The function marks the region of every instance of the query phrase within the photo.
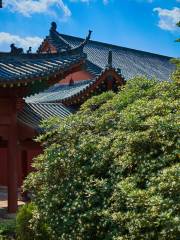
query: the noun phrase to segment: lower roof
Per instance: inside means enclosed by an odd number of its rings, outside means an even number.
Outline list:
[[[83,80],[85,81],[73,82],[75,83],[71,85],[67,84],[56,84],[43,92],[36,94],[26,98],[26,102],[29,103],[37,103],[54,102],[61,101],[68,98],[73,96],[77,94],[87,88],[93,81],[91,80]]]
[[[51,117],[59,117],[62,119],[63,119],[71,114],[71,111],[66,107],[59,103],[25,103],[25,105],[22,111],[18,113],[18,121],[38,131],[41,131],[40,125],[41,121],[47,119]]]
[[[88,61],[87,60],[85,65],[86,67],[86,71],[87,71],[94,77],[90,80],[86,80],[76,81],[72,84],[66,83],[64,84],[60,83],[56,84],[41,92],[30,96],[25,99],[25,100],[27,103],[44,102],[56,102],[61,101],[65,99],[69,98],[79,93],[84,90],[91,84],[95,81],[96,77],[100,76],[101,72],[102,74],[102,69],[99,67]]]

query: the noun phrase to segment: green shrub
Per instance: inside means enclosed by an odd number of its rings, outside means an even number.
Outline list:
[[[34,208],[33,204],[24,204],[26,205],[22,206],[18,212],[16,219],[16,228],[17,238],[21,240],[31,240],[33,235],[33,233],[30,227],[30,222],[32,218],[32,212]]]
[[[20,208],[16,218],[16,229],[17,239],[20,240],[41,240],[48,239],[47,229],[45,224],[42,222],[41,221],[38,225],[38,230],[37,234],[32,230],[31,225],[32,217],[36,210],[35,205],[30,203],[31,204],[26,204]]]
[[[90,239],[105,240],[136,240],[143,239],[174,240],[180,239],[180,183],[179,179],[180,173],[179,148],[179,90],[177,81],[160,83],[142,78],[137,78],[127,82],[126,86],[117,94],[107,93],[87,101],[78,113],[70,117],[63,122],[59,119],[52,120],[44,124],[47,130],[39,139],[44,144],[45,152],[36,159],[34,166],[37,170],[29,176],[26,182],[26,188],[32,191],[33,201],[37,207],[37,212],[33,216],[33,229],[38,233],[38,224],[42,221],[47,222],[52,236],[48,239],[73,240],[86,240]]]
[[[13,237],[14,235],[15,237],[15,229],[16,223],[15,219],[5,219],[1,221],[0,224],[0,240],[9,239]]]

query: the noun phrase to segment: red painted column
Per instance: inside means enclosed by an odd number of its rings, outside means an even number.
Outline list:
[[[17,211],[18,201],[18,192],[17,173],[17,127],[17,122],[16,103],[16,99],[11,99],[11,103],[10,101],[11,107],[10,123],[9,128],[8,147],[8,155],[7,168],[8,174],[7,172],[8,180],[8,212],[10,213],[14,213]]]

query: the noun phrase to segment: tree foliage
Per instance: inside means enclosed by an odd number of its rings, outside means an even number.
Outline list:
[[[153,80],[138,77],[128,82],[118,94],[107,92],[88,100],[77,114],[71,116],[64,121],[57,119],[52,119],[44,123],[45,134],[39,137],[44,146],[44,153],[38,157],[33,166],[39,171],[30,174],[24,187],[32,192],[33,201],[36,206],[32,222],[33,230],[38,233],[38,224],[42,221],[48,223],[51,239],[70,240],[86,240],[90,239],[109,240],[169,239],[180,239],[180,178],[179,144],[178,140],[179,132],[179,90],[177,81],[159,83]]]
[[[174,78],[172,79],[178,83],[179,82],[180,84],[180,58],[175,58],[177,59],[172,59],[172,61],[170,61],[176,65],[176,69],[175,72],[174,72],[172,77]],[[180,20],[177,24],[178,27],[180,27]],[[180,42],[180,39],[176,39],[176,42]]]
[[[20,207],[20,209],[16,217],[16,230],[17,240],[35,240],[33,239],[40,240],[45,240],[49,239],[47,223],[46,225],[42,220],[40,221],[38,221],[38,225],[36,226],[38,230],[35,232],[31,227],[31,222],[33,217],[33,213],[34,215],[36,211],[36,208],[34,204],[28,203],[30,204],[26,204]]]
[[[180,20],[177,24],[178,27],[180,27]],[[179,38],[175,41],[180,42],[180,38]]]

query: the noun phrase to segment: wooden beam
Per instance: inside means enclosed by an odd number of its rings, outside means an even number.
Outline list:
[[[0,138],[0,148],[7,148],[8,146],[8,141],[4,140]]]
[[[10,98],[18,96],[19,97],[23,97],[27,95],[28,91],[28,85],[26,86],[22,86],[20,87],[14,86],[10,88],[11,87],[5,87],[5,88],[1,86],[0,87],[0,94],[1,98],[8,98],[6,97]]]
[[[20,144],[20,148],[23,150],[29,149],[33,150],[34,148],[34,150],[38,149],[42,149],[42,148],[39,143],[37,143],[32,140],[24,140],[26,141],[21,141]]]
[[[11,120],[9,127],[8,147],[8,158],[7,165],[8,187],[8,212],[11,213],[16,213],[18,204],[18,192],[17,173],[17,121],[16,104],[16,100],[17,99],[13,98],[11,100],[11,116],[10,120]]]
[[[10,124],[10,120],[9,116],[0,116],[0,123],[1,127],[3,124],[5,126]]]
[[[3,140],[7,140],[8,138],[8,125],[0,125],[0,138]]]

